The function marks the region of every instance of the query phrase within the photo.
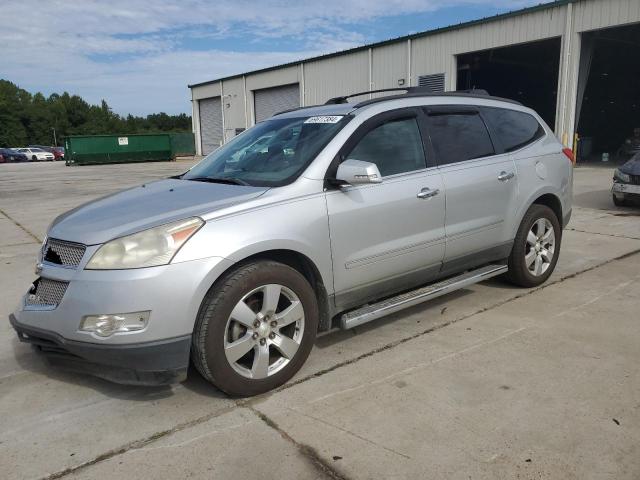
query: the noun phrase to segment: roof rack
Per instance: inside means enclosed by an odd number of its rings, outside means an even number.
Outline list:
[[[507,102],[519,105],[521,103],[514,100],[491,96],[485,89],[477,89],[461,90],[445,92],[433,92],[429,87],[403,87],[401,88],[393,88],[376,90],[361,92],[339,97],[332,98],[325,103],[325,105],[336,104],[341,104],[348,103],[349,98],[376,93],[393,92],[406,92],[403,94],[395,95],[365,100],[354,105],[355,108],[371,104],[389,100],[411,97],[436,96],[480,97]]]

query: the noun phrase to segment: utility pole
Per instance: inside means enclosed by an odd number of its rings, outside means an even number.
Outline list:
[[[58,147],[57,146],[57,143],[55,127],[53,127],[51,128],[53,132],[54,146]]]

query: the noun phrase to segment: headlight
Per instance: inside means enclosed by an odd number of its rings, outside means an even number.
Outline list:
[[[614,180],[618,180],[620,182],[624,183],[628,183],[632,180],[631,179],[629,175],[622,172],[618,169],[617,168],[614,172]]]
[[[124,237],[113,240],[101,246],[88,263],[85,268],[90,270],[121,269],[141,268],[168,264],[182,246],[205,222],[199,218],[191,218],[156,227]]]

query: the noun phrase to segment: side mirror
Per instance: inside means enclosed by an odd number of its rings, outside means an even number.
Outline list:
[[[378,168],[374,163],[366,162],[353,159],[349,159],[341,163],[338,168],[336,176],[337,183],[341,185],[350,185],[373,184],[382,183],[382,178]]]

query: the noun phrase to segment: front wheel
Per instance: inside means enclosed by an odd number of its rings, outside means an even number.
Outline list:
[[[192,360],[198,371],[208,380],[226,393],[236,396],[250,396],[266,392],[283,384],[297,372],[306,360],[314,343],[318,322],[318,306],[314,291],[304,276],[289,266],[272,261],[262,260],[242,266],[224,276],[207,294],[200,309],[194,330],[192,346]]]
[[[33,155],[32,157],[32,161],[36,162],[37,160],[38,162],[38,159],[36,155]]]
[[[516,285],[529,288],[539,286],[547,280],[554,270],[559,256],[561,240],[561,227],[555,213],[548,206],[533,204],[525,215],[518,230],[508,262],[508,269],[507,278]]]

